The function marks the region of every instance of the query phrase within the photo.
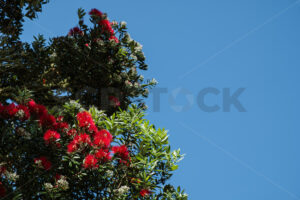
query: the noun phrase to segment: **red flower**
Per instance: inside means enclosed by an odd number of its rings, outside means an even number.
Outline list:
[[[34,100],[30,100],[27,104],[27,105],[29,109],[31,114],[38,115],[36,116],[41,117],[43,115],[48,113],[48,112],[45,106],[41,105],[35,103]]]
[[[99,22],[99,25],[102,25],[105,29],[106,30],[112,29],[111,28],[111,23],[106,19],[102,20]]]
[[[95,133],[99,130],[98,129],[95,124],[91,124],[88,130],[90,131],[88,132]]]
[[[97,165],[98,160],[97,159],[94,155],[90,154],[89,154],[85,157],[83,167],[86,168],[98,168],[99,165]]]
[[[56,174],[55,176],[55,180],[58,181],[61,177],[61,175],[60,174]]]
[[[103,13],[97,9],[93,8],[95,9],[92,9],[89,13],[90,15],[99,16],[97,17],[102,17]]]
[[[103,30],[103,32],[105,32],[109,34],[109,40],[114,40],[117,44],[119,41],[114,35],[114,31],[111,24],[108,19],[103,19],[103,13],[96,9],[92,9],[89,13],[90,15],[95,16],[99,18],[100,18],[100,19],[98,23],[101,26]]]
[[[5,197],[6,195],[6,189],[3,185],[1,181],[0,184],[0,197]]]
[[[37,164],[39,165],[37,166],[44,168],[45,170],[49,170],[50,169],[52,165],[50,161],[49,162],[45,156],[42,156],[38,158],[33,159],[35,160],[33,161]]]
[[[75,136],[77,133],[76,129],[70,129],[67,134],[69,136]]]
[[[111,159],[110,152],[109,153],[108,149],[102,149],[98,150],[95,154],[96,158],[102,161],[106,162],[110,160]]]
[[[48,113],[48,112],[45,106],[43,105],[37,104],[36,108],[35,108],[37,112],[37,115],[40,117]]]
[[[11,117],[15,116],[15,115],[18,111],[18,110],[14,103],[11,104],[7,106],[6,105],[6,110],[7,114]]]
[[[22,105],[17,105],[17,106],[13,103],[10,104],[6,106],[4,106],[0,104],[0,115],[3,117],[8,118],[19,117],[20,120],[25,120],[29,119],[30,115],[29,110],[26,106]]]
[[[143,189],[140,191],[140,195],[143,197],[148,195],[151,194],[151,193],[152,192],[147,189]]]
[[[99,21],[99,23],[98,24],[103,27],[103,29],[104,31],[110,33],[108,34],[112,35],[114,34],[114,30],[112,29],[111,24],[107,19],[106,19]]]
[[[120,106],[120,102],[118,98],[114,96],[109,96],[109,100],[114,103],[115,106]]]
[[[129,152],[126,146],[124,145],[120,146],[116,146],[112,147],[112,151],[113,151],[115,155],[121,158],[120,163],[128,164],[128,161],[130,161]]]
[[[119,43],[119,41],[117,37],[113,35],[109,38],[109,40],[113,40],[117,43]]]
[[[91,114],[86,111],[84,111],[77,114],[77,119],[79,123],[79,126],[82,127],[88,127],[92,124],[94,123]]]
[[[20,119],[24,121],[24,120],[28,120],[30,117],[30,112],[28,108],[26,106],[22,105],[18,105],[17,108],[18,110],[17,115],[19,115]]]
[[[11,118],[15,116],[18,111],[18,110],[15,104],[13,103],[10,104],[6,106],[2,106],[1,104],[1,114],[0,112],[1,116],[3,116],[5,118]]]
[[[79,27],[75,27],[71,29],[70,30],[68,34],[70,36],[79,35],[83,36],[84,34],[84,33]]]
[[[29,108],[30,109],[34,109],[32,108],[36,107],[37,104],[36,104],[34,100],[31,99],[28,103],[27,101],[27,104]]]
[[[46,114],[45,112],[45,114],[41,116],[39,122],[42,127],[49,127],[51,128],[56,124],[56,120],[54,116],[49,114]]]
[[[49,143],[57,140],[60,139],[60,134],[58,132],[50,130],[48,130],[44,135],[44,139],[46,144],[50,144]]]
[[[91,114],[86,111],[84,111],[77,114],[77,119],[79,123],[79,126],[83,128],[89,128],[87,129],[91,132],[96,132],[97,130],[97,128],[92,118]]]
[[[63,116],[59,116],[58,118],[57,116],[57,121],[59,122],[63,122],[64,117]]]
[[[91,145],[91,140],[89,135],[85,133],[84,134],[78,135],[76,135],[72,141],[67,145],[67,150],[70,154],[71,153],[77,150],[80,146],[81,145],[87,144]]]
[[[75,139],[78,140],[78,143],[84,143],[91,144],[91,140],[90,135],[89,135],[85,133],[84,133],[82,134],[81,134],[77,136],[75,136]]]
[[[64,131],[64,130],[68,130],[69,128],[69,124],[65,122],[57,122],[59,123],[55,123],[53,126],[54,129],[59,130],[60,129]]]
[[[104,130],[101,130],[97,132],[96,133],[94,137],[93,145],[94,143],[94,145],[99,147],[102,148],[107,148],[109,147],[113,137],[112,136],[107,130],[103,129]]]
[[[72,140],[74,141],[72,141],[67,145],[67,149],[68,153],[71,153],[77,150],[78,149],[78,145],[76,141]]]

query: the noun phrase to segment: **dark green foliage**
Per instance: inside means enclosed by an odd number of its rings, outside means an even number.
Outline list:
[[[82,9],[78,9],[79,25],[83,32],[83,35],[63,36],[51,39],[48,44],[42,36],[37,36],[32,44],[23,43],[19,43],[18,48],[11,48],[1,51],[0,74],[1,81],[0,90],[0,101],[3,102],[8,99],[13,99],[17,90],[26,88],[33,91],[33,98],[46,106],[63,105],[67,99],[79,99],[81,104],[85,106],[94,105],[112,114],[115,110],[115,106],[111,106],[109,100],[109,96],[115,96],[120,100],[121,108],[126,109],[129,104],[136,101],[142,108],[144,105],[140,97],[147,97],[150,88],[156,84],[155,81],[144,81],[144,77],[138,74],[139,70],[146,70],[145,58],[140,44],[130,38],[123,23],[114,25],[113,27],[120,42],[111,41],[108,35],[103,31],[103,27],[95,23],[93,27],[89,28],[84,24],[83,19],[85,13]]]
[[[50,1],[48,0],[0,0],[0,27],[1,37],[1,46],[4,46],[13,44],[13,43],[18,41],[19,37],[22,32],[22,24],[24,21],[24,16],[29,17],[27,18],[32,19],[36,18],[37,14],[35,13],[43,11],[42,10],[42,5],[47,3]],[[25,9],[25,14],[24,12]]]

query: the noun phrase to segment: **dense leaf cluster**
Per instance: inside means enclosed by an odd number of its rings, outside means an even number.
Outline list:
[[[119,23],[115,22],[112,26],[115,32],[115,37],[118,38],[118,42],[110,39],[103,26],[98,24],[91,15],[90,19],[93,23],[92,28],[85,25],[83,19],[85,12],[80,8],[78,12],[79,18],[79,24],[82,34],[77,34],[69,35],[53,38],[47,43],[45,39],[41,36],[37,36],[32,44],[18,42],[13,48],[6,48],[0,49],[1,60],[0,61],[0,76],[1,80],[0,85],[0,101],[4,102],[8,99],[14,99],[14,95],[18,89],[24,90],[25,88],[33,91],[33,97],[46,106],[61,105],[65,103],[68,99],[79,99],[84,106],[94,105],[111,113],[116,110],[109,106],[108,96],[116,96],[121,102],[121,108],[126,109],[128,105],[134,101],[139,103],[140,107],[144,107],[141,97],[147,97],[150,88],[156,84],[155,80],[144,80],[143,76],[139,74],[139,70],[146,70],[145,57],[142,51],[142,46],[137,42],[131,39],[129,34],[126,31],[126,22]]]
[[[24,20],[24,16],[28,17],[29,19],[33,19],[37,17],[37,12],[41,12],[42,10],[42,5],[47,3],[50,1],[48,0],[13,0],[15,1],[7,0],[0,0],[0,18],[1,46],[9,46],[13,44],[19,40],[19,37],[22,32],[23,28],[22,30]]]

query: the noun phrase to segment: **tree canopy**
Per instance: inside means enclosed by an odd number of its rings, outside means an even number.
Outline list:
[[[172,150],[168,141],[167,130],[157,128],[144,118],[146,107],[142,99],[148,96],[149,91],[156,83],[155,79],[145,80],[141,73],[147,66],[141,45],[129,36],[125,22],[108,21],[107,14],[93,8],[88,14],[82,9],[78,9],[78,26],[71,28],[66,35],[47,40],[40,34],[31,44],[20,40],[25,16],[33,20],[48,1],[32,0],[5,1],[0,0],[0,102],[0,172],[0,196],[4,199],[142,199],[188,199],[184,191],[171,185],[169,181],[174,171],[178,168],[177,164],[183,157],[179,150]],[[92,27],[87,26],[85,22],[87,17],[92,23]]]

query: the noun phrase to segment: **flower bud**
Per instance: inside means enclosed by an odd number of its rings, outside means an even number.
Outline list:
[[[111,22],[112,27],[113,26],[114,27],[118,26],[118,22],[114,20]]]
[[[157,80],[154,78],[150,81],[150,84],[154,85],[158,84]]]
[[[130,188],[127,186],[122,186],[119,188],[114,190],[115,193],[119,195],[122,195],[128,192]]]
[[[132,87],[133,85],[130,81],[126,80],[125,83],[126,86],[128,87]]]
[[[142,75],[140,75],[139,78],[140,81],[143,81],[144,80],[144,76]]]
[[[129,33],[125,33],[124,40],[124,42],[128,43],[132,41],[131,37]]]
[[[53,188],[53,185],[50,183],[45,183],[44,186],[46,191],[50,192]]]
[[[121,28],[125,29],[127,24],[125,21],[122,21],[120,24]]]
[[[62,176],[61,176],[59,180],[57,182],[57,186],[63,190],[65,190],[69,189],[69,184],[67,180],[66,181],[66,177]]]

